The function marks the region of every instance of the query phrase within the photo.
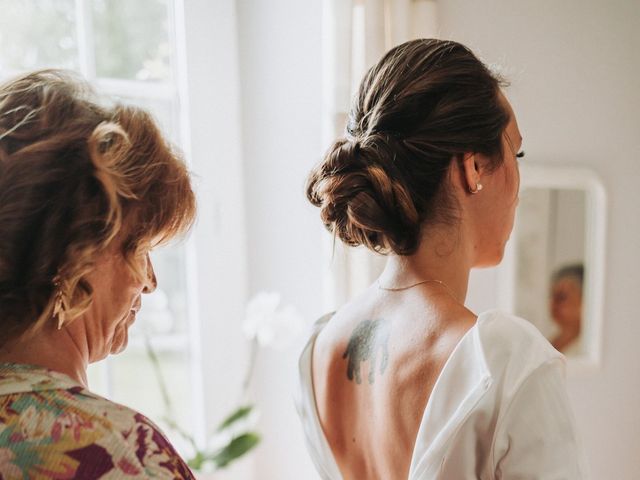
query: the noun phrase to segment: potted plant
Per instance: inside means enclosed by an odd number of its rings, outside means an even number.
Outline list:
[[[257,408],[250,394],[250,387],[260,348],[271,348],[280,349],[285,347],[299,334],[302,327],[302,320],[295,308],[291,305],[281,306],[281,295],[271,292],[260,292],[247,303],[245,319],[243,323],[243,332],[250,343],[249,358],[244,378],[239,402],[235,408],[221,420],[215,431],[209,438],[206,445],[200,445],[191,434],[183,430],[175,420],[174,411],[162,371],[160,359],[153,348],[148,336],[146,336],[146,350],[156,376],[165,409],[164,422],[187,441],[193,452],[186,461],[195,472],[205,473],[218,471],[227,467],[253,450],[262,440],[255,428],[257,421]]]

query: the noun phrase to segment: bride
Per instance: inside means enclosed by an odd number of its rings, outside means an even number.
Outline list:
[[[528,321],[494,310],[477,315],[464,306],[470,269],[499,264],[511,231],[518,201],[521,136],[513,109],[501,90],[502,82],[464,46],[452,41],[414,40],[392,49],[365,76],[353,104],[345,138],[338,139],[309,177],[307,193],[328,229],[348,245],[362,245],[389,256],[386,267],[379,279],[351,303],[318,321],[300,360],[302,393],[299,408],[312,458],[323,479],[585,479],[585,467],[564,382],[564,358]]]

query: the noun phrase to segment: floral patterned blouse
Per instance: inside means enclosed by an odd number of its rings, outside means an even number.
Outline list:
[[[191,471],[156,425],[143,415],[90,392],[66,375],[35,366],[5,363],[0,363],[0,480],[53,479],[195,479]]]

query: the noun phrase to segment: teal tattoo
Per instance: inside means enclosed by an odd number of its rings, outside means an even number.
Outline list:
[[[369,361],[369,367],[368,380],[369,384],[373,384],[375,380],[376,366],[379,354],[380,356],[379,374],[382,375],[387,368],[389,356],[388,350],[389,332],[389,327],[387,323],[381,320],[364,320],[354,330],[343,355],[343,359],[347,359],[347,376],[350,381],[355,380],[357,384],[361,384],[362,380],[361,375],[361,364]]]

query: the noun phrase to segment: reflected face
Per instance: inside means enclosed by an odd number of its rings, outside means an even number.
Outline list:
[[[553,284],[551,289],[550,308],[551,314],[553,321],[561,327],[566,327],[579,328],[582,315],[582,288],[578,281],[570,277],[564,277],[559,279]]]
[[[520,176],[517,155],[522,146],[522,136],[519,129],[515,113],[507,99],[501,93],[501,101],[509,113],[510,119],[503,133],[503,161],[498,169],[490,173],[484,173],[479,180],[483,187],[482,191],[473,199],[478,203],[477,217],[478,227],[482,244],[476,247],[480,255],[476,266],[492,266],[498,264],[503,258],[505,246],[509,238],[513,228],[520,184]]]
[[[89,310],[83,316],[84,325],[89,351],[89,361],[93,362],[103,359],[109,354],[119,353],[126,348],[128,341],[128,329],[135,321],[137,313],[141,306],[141,293],[151,293],[156,287],[156,279],[151,261],[147,250],[132,259],[138,270],[143,273],[140,279],[136,277],[127,263],[119,245],[98,255],[95,265],[95,269],[86,277],[93,289],[93,300]]]

